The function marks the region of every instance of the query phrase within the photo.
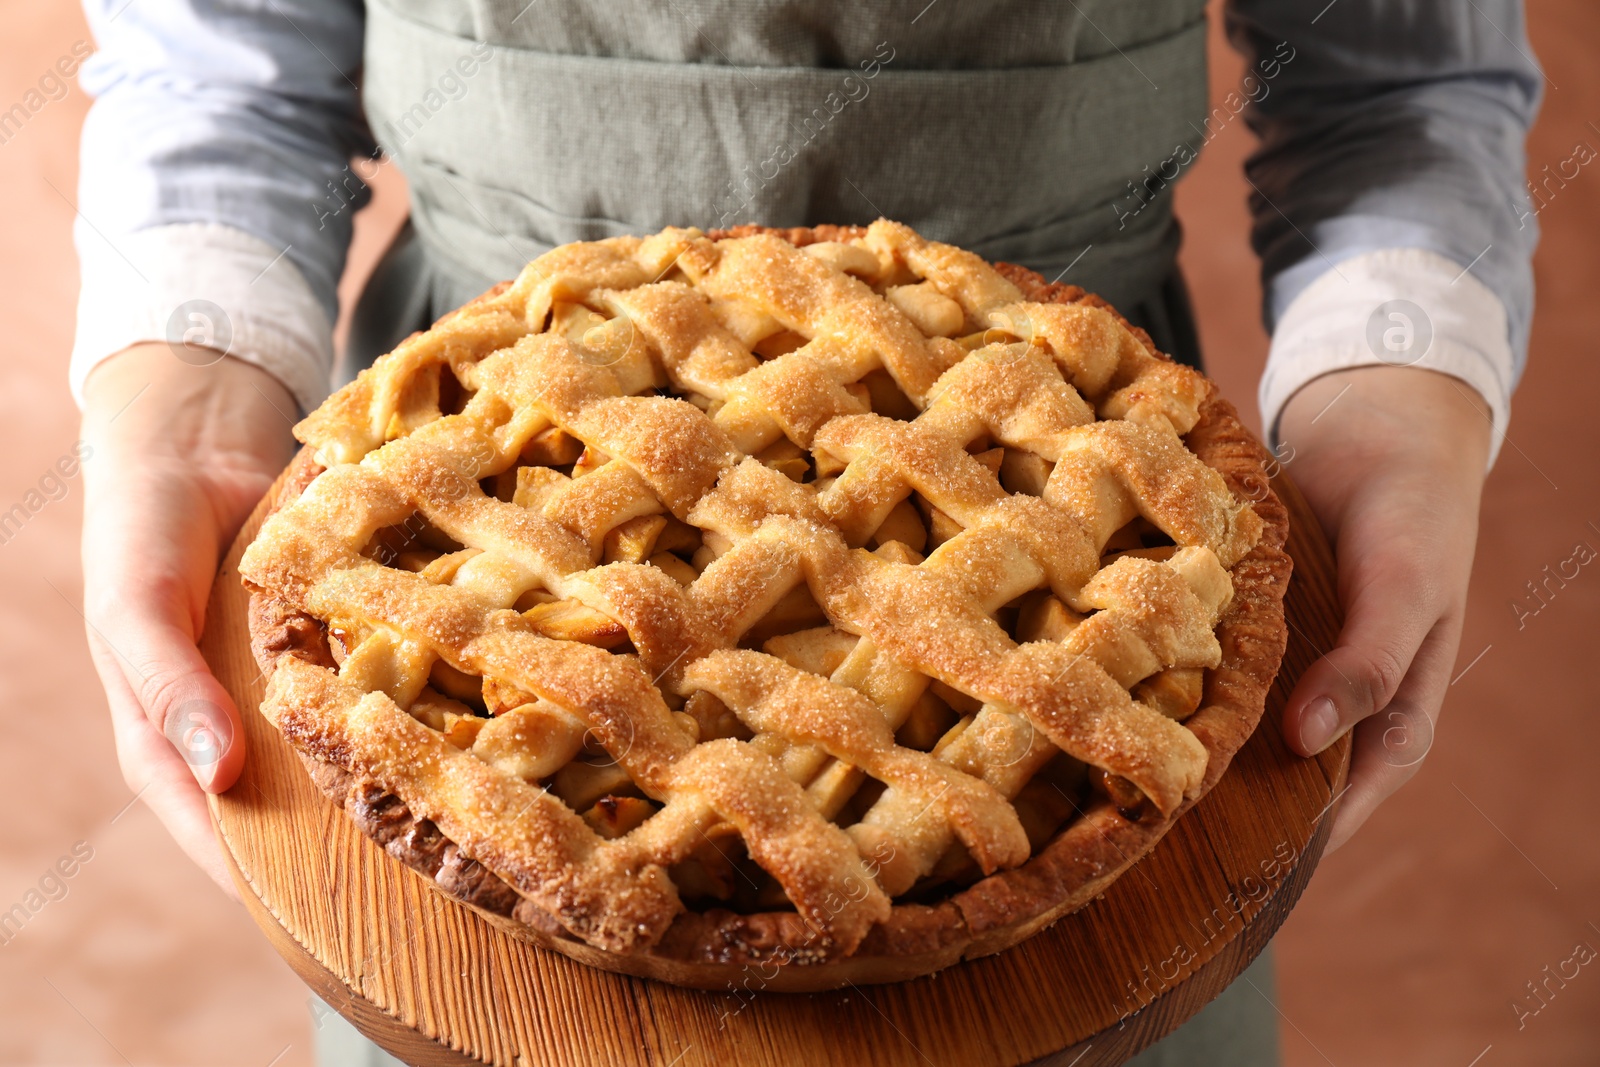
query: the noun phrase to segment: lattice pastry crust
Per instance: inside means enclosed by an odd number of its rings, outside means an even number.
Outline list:
[[[1263,451],[1202,376],[1165,358],[1101,300],[880,221],[867,228],[667,232],[561,247],[385,356],[295,427],[306,446],[241,568],[252,594],[253,646],[271,680],[262,710],[306,760],[315,780],[376,842],[500,926],[597,966],[717,988],[759,963],[766,989],[810,989],[910,977],[1015,943],[1099,893],[1216,781],[1256,723],[1283,652],[1286,513],[1265,482]]]

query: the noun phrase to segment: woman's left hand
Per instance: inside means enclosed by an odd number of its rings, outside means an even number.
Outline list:
[[[1327,845],[1329,852],[1343,844],[1384,800],[1414,775],[1430,747],[1455,660],[1461,634],[1492,427],[1485,401],[1470,387],[1440,373],[1416,368],[1368,366],[1325,375],[1307,384],[1287,404],[1279,421],[1282,459],[1334,543],[1344,621],[1337,643],[1302,676],[1288,702],[1283,728],[1292,745],[1306,756],[1320,752],[1348,730],[1355,729],[1349,780]]]

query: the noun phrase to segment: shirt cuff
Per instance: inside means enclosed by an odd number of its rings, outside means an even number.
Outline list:
[[[1369,252],[1344,260],[1321,275],[1291,302],[1276,326],[1258,397],[1270,447],[1278,449],[1278,422],[1289,399],[1310,380],[1335,371],[1370,365],[1415,366],[1446,374],[1479,391],[1491,409],[1493,430],[1489,459],[1492,468],[1507,430],[1513,366],[1506,307],[1500,298],[1456,262],[1428,250],[1400,247]]]
[[[333,357],[331,323],[300,272],[279,250],[249,234],[229,226],[207,223],[162,225],[118,236],[115,246],[80,220],[77,237],[82,279],[70,373],[71,392],[81,408],[85,378],[97,364],[137,342],[169,342],[176,358],[195,363],[212,362],[211,354],[191,346],[208,346],[256,366],[276,377],[292,393],[304,413],[316,407],[329,392]]]

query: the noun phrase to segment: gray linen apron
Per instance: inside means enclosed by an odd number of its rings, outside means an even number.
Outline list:
[[[1199,352],[1176,260],[1179,236],[1170,188],[1201,142],[1207,107],[1205,0],[694,0],[368,0],[363,98],[373,133],[409,180],[412,221],[378,269],[357,311],[345,364],[347,373],[558,244],[683,226],[862,224],[887,215],[923,233],[1097,292],[1149,331],[1162,349],[1195,363]],[[1134,1062],[1275,1064],[1275,1021],[1264,998],[1236,986],[1183,1029]],[[1251,973],[1270,990],[1266,959]]]
[[[427,267],[427,313],[452,309],[557,244],[684,225],[866,223],[882,214],[992,259],[1012,261],[1099,293],[1148,330],[1164,350],[1193,362],[1198,352],[1175,259],[1180,234],[1171,210],[1171,186],[1202,140],[1207,107],[1204,0],[877,0],[369,0],[363,93],[373,132],[410,182],[417,266]],[[385,348],[384,316],[361,316],[356,336]],[[396,277],[380,288],[392,313]]]

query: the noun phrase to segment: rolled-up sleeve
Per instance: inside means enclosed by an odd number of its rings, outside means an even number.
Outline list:
[[[337,314],[336,289],[350,238],[352,216],[367,194],[348,161],[375,153],[358,101],[364,8],[355,0],[85,0],[98,51],[83,65],[82,85],[95,99],[83,131],[76,240],[83,272],[71,377],[75,396],[92,367],[133,342],[182,339],[219,347],[276,375],[307,409],[326,395],[332,358],[331,325]]]
[[[1278,417],[1290,396],[1313,377],[1349,367],[1387,363],[1430,368],[1457,378],[1483,393],[1494,414],[1496,451],[1503,438],[1511,394],[1525,364],[1533,302],[1532,255],[1537,238],[1536,212],[1525,188],[1525,140],[1541,99],[1543,76],[1526,39],[1521,0],[1335,0],[1331,3],[1286,4],[1272,0],[1231,0],[1227,14],[1230,39],[1250,60],[1259,98],[1244,111],[1262,143],[1248,162],[1255,251],[1261,256],[1266,324],[1274,340],[1259,394],[1268,434],[1276,441]]]

